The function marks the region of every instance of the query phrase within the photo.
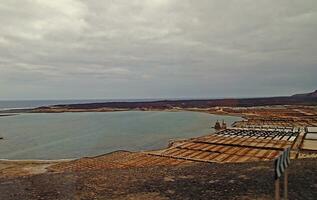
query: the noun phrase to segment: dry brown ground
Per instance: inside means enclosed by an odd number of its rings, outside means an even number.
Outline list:
[[[272,162],[253,162],[251,163],[229,164],[220,164],[212,163],[208,164],[198,163],[191,163],[169,166],[153,166],[105,169],[73,171],[68,171],[56,173],[50,172],[46,172],[41,174],[15,177],[0,177],[0,199],[10,200],[33,199],[46,199],[50,200],[61,199],[142,199],[150,200],[161,199],[273,199],[273,166]],[[317,195],[317,159],[292,160],[289,176],[289,199],[314,199]]]
[[[39,161],[33,160],[27,161],[19,160],[21,161],[0,160],[0,178],[7,178],[25,176],[38,174],[45,173],[50,166],[58,164],[58,163],[61,164],[67,161],[68,160],[62,161],[63,160],[53,161]]]

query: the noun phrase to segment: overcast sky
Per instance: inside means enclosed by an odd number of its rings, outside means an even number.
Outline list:
[[[317,88],[317,0],[311,0],[163,0],[0,0],[0,99],[57,99],[130,98],[205,98],[286,95],[299,92],[308,92]]]

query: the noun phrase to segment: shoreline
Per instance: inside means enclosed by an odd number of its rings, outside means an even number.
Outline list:
[[[132,111],[153,112],[157,111],[158,112],[186,112],[184,111],[191,112],[195,112],[211,114],[215,115],[219,115],[237,117],[245,118],[245,116],[239,113],[229,113],[222,111],[217,110],[214,108],[205,109],[203,108],[198,108],[194,107],[192,108],[185,108],[157,109],[118,109],[114,108],[100,109],[59,109],[41,110],[37,110],[37,108],[34,110],[27,110],[29,111],[23,110],[10,110],[0,111],[0,113],[2,112],[6,114],[0,114],[0,117],[13,116],[21,114],[34,114],[38,113],[38,114],[42,113],[46,114],[53,113],[96,113],[117,112],[127,112]],[[13,114],[9,114],[14,111],[17,112]],[[234,108],[238,108],[240,107],[236,107]]]
[[[163,108],[161,109],[157,108],[151,109],[114,109],[116,108],[111,109],[107,108],[108,109],[89,109],[71,110],[67,109],[62,111],[58,109],[58,112],[55,110],[52,112],[52,110],[48,111],[43,110],[35,112],[36,111],[30,112],[24,112],[26,114],[35,113],[68,113],[66,112],[75,113],[82,112],[86,113],[90,113],[97,112],[95,113],[104,112],[130,112],[137,111],[148,112],[146,111],[153,112],[191,112],[204,113],[212,115],[228,116],[233,117],[238,117],[242,119],[227,125],[231,126],[238,122],[251,119],[254,117],[256,118],[259,117],[266,117],[268,113],[253,114],[253,110],[257,110],[258,108],[246,108],[236,107],[230,108],[226,107],[198,108],[182,108],[176,107],[178,108],[171,108],[167,109]],[[13,159],[15,160],[7,159],[0,159],[0,162],[62,162],[65,160],[75,160],[85,158],[91,158],[113,153],[119,151],[129,151],[124,149],[120,149],[114,151],[102,153],[103,154],[98,154],[91,156],[85,156],[76,158],[72,158],[52,159],[53,160],[45,159]],[[270,112],[271,109],[274,109],[274,105],[272,106],[266,106],[267,112]],[[280,119],[291,119],[292,116],[288,117],[281,115]],[[151,149],[149,150],[141,150],[135,152],[154,151],[158,149]],[[167,148],[169,144],[169,142],[163,147],[160,150]],[[288,105],[282,105],[288,111]],[[170,139],[170,141],[177,141],[177,139]],[[251,114],[246,111],[251,109]],[[192,139],[190,138],[181,138],[184,139]],[[197,136],[202,136],[201,134]]]
[[[86,156],[75,158],[69,158],[53,159],[49,160],[51,159],[0,159],[0,164],[3,163],[24,163],[35,163],[39,164],[52,163],[57,163],[73,161],[85,158],[95,158],[108,155],[119,152],[139,153],[145,152],[147,151],[138,151],[134,152],[126,150],[120,149],[118,150],[117,150],[109,152],[96,155],[92,156]],[[156,149],[154,150],[147,150],[150,151],[156,151]],[[163,149],[165,149],[164,147]],[[161,150],[160,148],[159,150]]]
[[[7,117],[19,115],[20,114],[0,114],[0,117]]]
[[[227,166],[228,162],[238,163],[243,162],[251,162],[256,163],[260,160],[266,161],[273,158],[276,152],[276,148],[272,150],[264,149],[259,150],[260,142],[266,139],[259,139],[258,143],[250,144],[245,144],[248,149],[259,151],[259,154],[267,156],[260,158],[252,154],[248,153],[241,155],[226,154],[215,149],[226,145],[226,141],[215,144],[208,144],[200,140],[208,140],[208,138],[223,137],[226,136],[205,136],[211,134],[211,130],[209,133],[197,133],[197,136],[172,139],[168,140],[160,149],[150,148],[148,150],[128,151],[123,149],[114,151],[97,153],[96,155],[83,156],[76,158],[58,159],[0,159],[0,178],[9,178],[31,176],[39,174],[47,176],[58,173],[67,173],[90,172],[101,169],[116,169],[120,170],[144,167],[158,167],[167,166],[175,169],[182,166],[200,163],[221,163],[222,166]],[[311,115],[317,112],[317,106],[312,109],[304,107],[283,106],[278,108],[272,106],[261,108],[236,108],[221,107],[205,109],[199,108],[183,109],[185,108],[161,109],[129,109],[124,111],[134,111],[179,112],[189,112],[204,113],[212,115],[239,117],[239,119],[233,119],[232,122],[237,121],[243,124],[254,123],[260,126],[263,125],[262,120],[269,120],[274,127],[277,119],[278,125],[282,124],[286,121],[293,126],[302,126],[307,118],[317,125],[317,119],[311,119]],[[311,156],[306,156],[300,149],[300,155],[294,159],[299,159],[305,161],[301,158],[314,158]],[[229,149],[236,148],[240,149],[245,148],[239,144],[231,144]],[[214,150],[211,151],[200,152],[206,145]],[[197,148],[187,148],[187,146],[196,141]],[[300,145],[301,137],[295,137],[300,141],[295,141],[296,145]],[[85,112],[95,112],[92,110],[85,110]],[[243,136],[243,141],[249,140]],[[180,152],[184,156],[177,156]],[[241,128],[239,125],[232,128]],[[239,138],[239,133],[234,136]],[[241,118],[247,120],[239,121]],[[230,139],[231,142],[237,139]],[[302,115],[307,116],[305,119]],[[207,154],[208,158],[205,158]]]
[[[49,163],[53,163],[66,162],[76,160],[81,158],[75,158],[73,159],[54,159],[50,160],[34,159],[11,159],[13,160],[9,159],[0,159],[0,163],[13,163],[11,162],[24,164],[27,163],[35,163],[42,164]],[[83,156],[82,158],[84,158]]]

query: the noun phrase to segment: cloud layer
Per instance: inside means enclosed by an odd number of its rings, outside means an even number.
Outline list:
[[[189,0],[119,0],[113,1],[85,0],[56,0],[52,1],[30,0],[1,0],[0,8],[0,99],[18,99],[105,98],[188,97],[192,98],[211,97],[283,95],[303,90],[307,91],[317,89],[317,55],[317,4],[316,0],[286,1],[262,0],[258,1],[248,0],[203,0],[199,1]]]

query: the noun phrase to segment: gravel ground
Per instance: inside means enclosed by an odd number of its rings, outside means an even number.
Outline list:
[[[163,199],[178,199],[182,200],[189,199],[273,199],[274,188],[273,185],[273,166],[272,162],[256,162],[252,163],[232,164],[190,164],[178,166],[160,167],[150,167],[123,169],[113,169],[75,172],[53,173],[47,173],[31,176],[11,178],[0,178],[0,199],[7,200],[38,199],[46,199],[50,200],[63,199],[102,199],[106,200],[111,199],[146,199],[150,200]],[[317,195],[317,159],[304,159],[292,161],[289,174],[289,199],[316,199]]]

